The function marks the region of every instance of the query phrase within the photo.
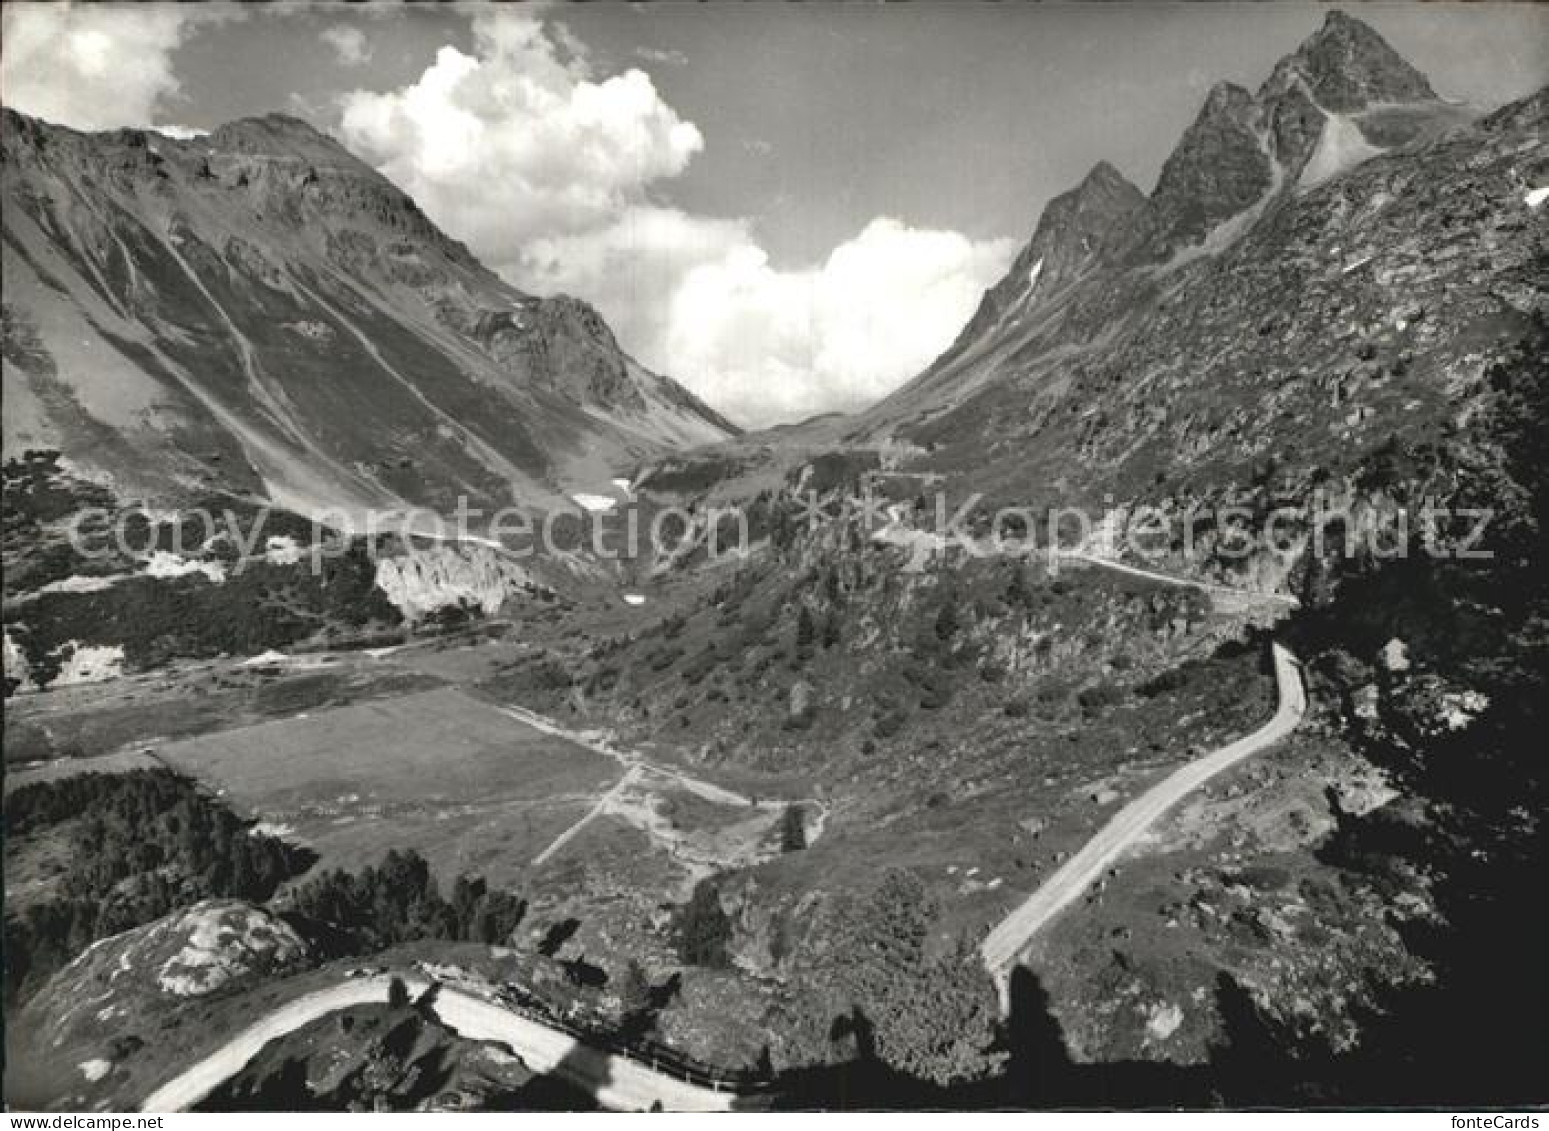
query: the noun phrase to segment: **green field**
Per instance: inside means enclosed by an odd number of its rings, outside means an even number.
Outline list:
[[[452,689],[437,689],[397,698],[338,707],[166,744],[157,752],[164,762],[209,784],[238,810],[272,824],[282,836],[310,845],[322,855],[319,867],[354,867],[377,862],[389,848],[417,849],[445,880],[463,871],[481,872],[493,883],[509,882],[539,850],[584,812],[599,791],[618,779],[618,763],[572,743],[537,731],[486,703]]]

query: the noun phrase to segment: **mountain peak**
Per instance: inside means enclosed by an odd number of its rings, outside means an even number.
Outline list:
[[[630,360],[596,311],[575,299],[533,300],[508,285],[435,225],[405,192],[310,124],[285,114],[243,119],[186,141],[139,129],[81,133],[6,113],[0,133],[8,326],[13,307],[40,322],[37,373],[65,382],[130,372],[158,413],[115,432],[35,399],[26,443],[56,451],[153,498],[182,499],[192,483],[264,493],[308,508],[425,506],[449,511],[459,494],[488,503],[562,504],[566,485],[668,448],[724,439],[731,430],[689,392]],[[131,347],[96,327],[105,303],[151,347]],[[91,360],[55,365],[60,351]],[[8,352],[5,397],[13,396]]]
[[[1127,189],[1134,190],[1137,194],[1140,191],[1124,174],[1108,161],[1104,159],[1097,162],[1088,172],[1077,187],[1076,192],[1083,195],[1093,192],[1122,192]]]
[[[1163,256],[1181,245],[1199,243],[1216,224],[1244,211],[1262,198],[1273,182],[1273,169],[1259,137],[1259,104],[1251,93],[1235,83],[1219,82],[1211,87],[1198,114],[1165,162],[1140,223],[1137,243],[1145,256]]]
[[[292,156],[323,164],[358,166],[363,164],[337,141],[302,119],[284,113],[272,112],[264,115],[238,119],[221,125],[205,138],[210,147],[221,151],[267,156]]]
[[[1301,78],[1322,108],[1338,112],[1358,110],[1376,102],[1411,102],[1434,101],[1437,97],[1424,74],[1412,66],[1371,26],[1337,8],[1329,12],[1320,28],[1277,66],[1268,85],[1282,90],[1293,74]]]
[[[1013,309],[1030,310],[1046,295],[1067,285],[1101,263],[1114,233],[1147,204],[1145,194],[1107,160],[1098,160],[1078,184],[1048,201],[1029,241],[1018,254],[1007,273],[984,296],[975,313],[949,349],[933,364],[933,370],[946,364]]]
[[[1211,117],[1235,113],[1252,102],[1252,95],[1247,89],[1233,82],[1223,80],[1217,82],[1210,87],[1200,113],[1200,117]]]

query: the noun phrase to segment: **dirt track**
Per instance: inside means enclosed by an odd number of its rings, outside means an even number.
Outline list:
[[[984,963],[998,984],[1003,985],[1015,961],[1037,932],[1077,898],[1165,812],[1212,777],[1287,736],[1301,720],[1306,708],[1305,692],[1296,659],[1288,649],[1277,643],[1272,647],[1279,701],[1274,717],[1256,731],[1184,765],[1120,810],[1102,829],[991,931],[980,947]]]

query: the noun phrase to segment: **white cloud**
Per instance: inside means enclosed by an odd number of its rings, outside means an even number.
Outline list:
[[[155,130],[165,136],[179,140],[189,140],[207,135],[210,131],[175,123],[165,123],[155,127]]]
[[[370,59],[372,51],[364,31],[351,25],[337,24],[328,27],[322,32],[321,39],[330,47],[339,63],[350,67],[362,65]]]
[[[761,424],[866,404],[918,371],[949,343],[1012,254],[1008,242],[975,243],[956,233],[918,230],[889,219],[875,220],[817,264],[787,271],[773,266],[749,220],[698,217],[652,201],[652,188],[681,174],[705,143],[698,129],[667,104],[641,68],[598,76],[583,43],[533,9],[499,8],[474,14],[472,54],[447,45],[413,84],[393,92],[352,91],[340,99],[341,138],[416,198],[429,215],[518,285],[542,293],[564,291],[595,302],[628,349],[651,367],[674,376],[744,423]],[[56,122],[89,129],[154,124],[180,89],[170,58],[198,19],[242,18],[235,5],[6,4],[2,79],[7,105]],[[343,65],[367,60],[371,46],[361,29],[336,23],[322,34]],[[670,52],[638,54],[660,65],[677,65]],[[166,123],[169,137],[193,132]]]
[[[541,293],[568,292],[597,304],[625,346],[648,366],[672,375],[742,422],[760,424],[864,405],[920,370],[948,345],[1015,250],[1009,240],[977,243],[955,232],[917,230],[891,219],[876,219],[817,265],[789,271],[774,267],[747,220],[698,217],[650,201],[650,187],[680,174],[705,143],[697,128],[678,115],[639,68],[604,78],[595,75],[583,45],[528,12],[505,10],[477,15],[473,55],[446,46],[414,84],[395,92],[352,92],[342,100],[341,137],[418,200],[430,216],[520,286]]]
[[[613,222],[654,181],[679,174],[703,145],[701,134],[661,99],[648,75],[637,68],[596,82],[578,48],[525,11],[495,10],[474,17],[475,53],[470,55],[446,45],[414,85],[389,93],[354,92],[343,97],[342,139],[416,198],[428,214],[500,266],[514,263],[531,240],[589,230]]]
[[[889,218],[878,218],[832,251],[825,262],[807,270],[783,271],[774,268],[761,248],[751,242],[733,249],[719,261],[690,269],[672,297],[664,352],[675,373],[708,400],[745,421],[797,420],[824,411],[857,409],[882,397],[925,367],[949,345],[973,311],[985,289],[1001,275],[1015,250],[1010,239],[976,243],[955,232],[914,229]]]
[[[4,5],[0,32],[5,46],[0,56],[0,88],[9,107],[50,121],[87,130],[150,125],[168,97],[178,92],[179,84],[169,57],[196,23],[214,18],[240,17],[233,5],[21,3]]]
[[[566,293],[582,297],[597,306],[622,342],[647,366],[677,376],[673,358],[667,349],[674,310],[671,299],[694,268],[722,262],[737,249],[751,245],[753,237],[745,221],[696,217],[675,209],[635,203],[604,224],[582,232],[540,236],[524,247],[515,263],[506,266],[505,274],[521,287],[541,294]]]
[[[760,424],[800,419],[824,411],[856,409],[881,397],[921,370],[952,342],[985,291],[1005,270],[1016,250],[1012,240],[974,242],[955,232],[913,229],[893,219],[878,218],[816,265],[795,271],[775,268],[746,221],[708,219],[649,205],[629,208],[614,222],[587,232],[538,240],[508,273],[530,290],[577,293],[597,305],[623,342],[648,366],[674,376],[741,423]]]
[[[667,66],[680,67],[686,66],[689,62],[689,58],[684,52],[674,49],[666,49],[643,46],[637,46],[633,52],[634,57],[644,62]]]

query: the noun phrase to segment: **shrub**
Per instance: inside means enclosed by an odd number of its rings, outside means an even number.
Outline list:
[[[1180,667],[1166,670],[1142,684],[1137,689],[1142,696],[1150,698],[1169,692],[1179,690],[1188,683],[1188,675],[1186,669]]]
[[[805,813],[801,806],[792,804],[783,811],[781,822],[781,847],[783,852],[801,851],[807,847]]]
[[[680,960],[689,965],[724,968],[731,964],[727,947],[732,937],[732,925],[721,904],[718,892],[711,881],[705,880],[696,886],[688,902],[680,908],[676,920],[676,946]]]
[[[893,737],[901,731],[907,720],[907,711],[902,707],[891,709],[879,715],[874,723],[874,733],[877,738],[886,739]]]
[[[1083,711],[1089,716],[1096,715],[1106,708],[1121,702],[1124,698],[1124,692],[1119,686],[1111,682],[1105,681],[1080,690],[1077,696],[1077,700]]]
[[[37,833],[61,836],[69,865],[47,898],[31,902],[20,912],[8,908],[4,926],[6,990],[11,995],[38,984],[97,939],[153,921],[176,908],[215,895],[261,901],[270,898],[281,882],[309,868],[316,855],[252,830],[251,826],[189,779],[158,768],[119,774],[90,774],[21,786],[4,799],[4,829],[14,839]]]

